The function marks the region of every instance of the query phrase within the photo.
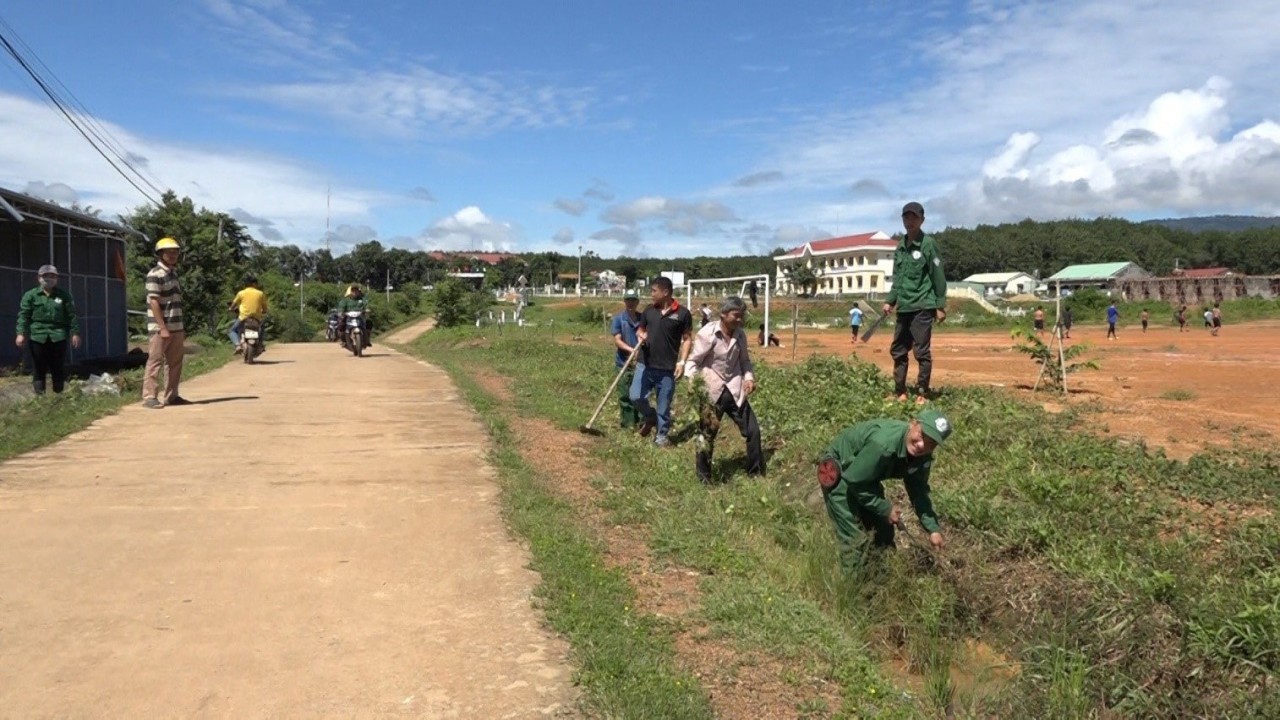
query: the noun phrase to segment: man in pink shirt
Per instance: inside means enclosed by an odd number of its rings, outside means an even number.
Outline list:
[[[704,484],[712,481],[712,457],[721,419],[726,413],[736,423],[746,442],[748,475],[761,475],[765,474],[765,458],[762,450],[759,424],[749,402],[749,396],[755,391],[755,379],[748,349],[748,341],[743,326],[746,308],[742,298],[730,297],[721,305],[719,321],[709,323],[698,332],[689,359],[689,364],[696,376],[705,384],[706,396],[701,398],[699,435],[697,439],[697,474]]]

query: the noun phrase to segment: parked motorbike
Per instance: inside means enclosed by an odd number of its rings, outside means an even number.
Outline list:
[[[343,346],[357,357],[362,357],[367,338],[366,328],[363,311],[354,310],[345,312],[345,332],[343,336]]]
[[[265,344],[263,322],[253,318],[248,318],[244,320],[244,325],[241,335],[241,353],[246,364],[253,364],[257,357],[265,351]]]
[[[328,316],[327,322],[326,337],[327,341],[332,342],[338,340],[339,333],[341,325],[341,320],[337,314],[333,313]]]

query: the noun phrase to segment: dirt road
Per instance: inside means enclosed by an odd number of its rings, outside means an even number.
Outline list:
[[[484,433],[443,372],[378,346],[359,360],[328,344],[272,346],[257,367],[238,363],[183,385],[184,396],[203,404],[152,411],[133,406],[64,442],[0,465],[0,717],[360,717],[521,718],[571,714],[576,705],[563,641],[545,629],[529,598],[536,578],[500,520],[492,471],[482,461]]]

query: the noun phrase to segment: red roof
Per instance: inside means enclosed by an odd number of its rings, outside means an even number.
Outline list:
[[[1198,268],[1181,270],[1177,273],[1180,277],[1192,279],[1200,279],[1224,277],[1231,274],[1231,269],[1223,267],[1216,267],[1214,268]]]
[[[814,254],[835,252],[863,247],[886,249],[892,249],[897,247],[897,242],[882,232],[867,233],[813,241],[803,246],[793,248],[781,257],[801,257],[807,247]]]
[[[452,257],[467,259],[474,259],[490,265],[495,265],[507,258],[514,257],[512,253],[488,252],[468,252],[464,251],[447,253],[439,250],[428,253],[430,257],[438,261],[446,261]]]

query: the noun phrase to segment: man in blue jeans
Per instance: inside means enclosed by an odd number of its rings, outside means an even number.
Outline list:
[[[670,409],[677,381],[682,376],[692,345],[692,320],[690,312],[673,298],[673,286],[670,278],[660,277],[651,283],[651,305],[640,315],[637,334],[642,347],[638,361],[644,366],[643,372],[638,372],[631,388],[631,401],[643,419],[639,433],[645,437],[657,426],[655,444],[660,447],[669,446],[668,434],[671,423]],[[657,390],[657,411],[653,409],[648,400],[648,393]]]

